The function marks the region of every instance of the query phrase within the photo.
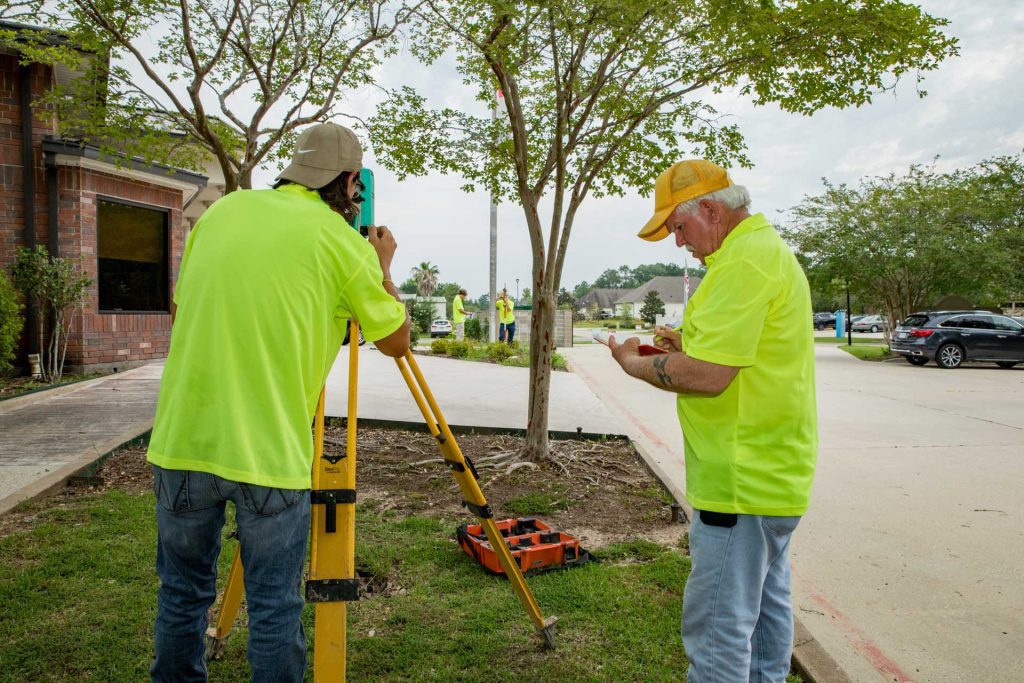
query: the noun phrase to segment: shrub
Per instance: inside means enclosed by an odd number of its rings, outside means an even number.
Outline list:
[[[21,315],[22,306],[18,300],[16,291],[10,283],[4,273],[0,270],[0,373],[12,368],[10,362],[14,356],[14,351],[23,326],[23,319]]]
[[[551,360],[552,368],[558,370],[566,370],[567,366],[565,357],[556,351],[553,351]]]
[[[431,351],[435,354],[445,354],[449,353],[449,349],[450,343],[448,339],[442,338],[434,340],[431,344]]]
[[[450,356],[454,358],[462,358],[468,356],[470,351],[470,344],[465,341],[452,341],[448,343],[448,349],[447,351]]]
[[[511,357],[514,353],[513,349],[510,346],[503,342],[495,342],[487,346],[486,353],[486,357],[494,361],[501,362]]]
[[[481,320],[483,319],[475,317],[465,320],[465,337],[478,341],[482,341],[486,334],[486,320]]]

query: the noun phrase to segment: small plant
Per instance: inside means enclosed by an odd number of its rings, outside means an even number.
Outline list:
[[[463,358],[468,356],[470,352],[470,346],[469,342],[456,340],[448,343],[448,355],[454,358]]]
[[[67,310],[72,307],[83,307],[87,289],[94,281],[83,275],[76,262],[58,257],[51,257],[45,247],[39,246],[35,250],[20,248],[11,274],[16,287],[37,306],[39,311],[39,350],[44,378],[51,383],[61,379],[66,355],[67,346],[74,320],[67,317]],[[44,327],[48,312],[50,325],[48,339]]]
[[[552,354],[551,360],[552,368],[559,370],[567,370],[567,365],[566,358],[555,350]]]
[[[0,373],[10,369],[15,347],[19,338],[23,325],[23,319],[21,315],[22,306],[18,300],[17,294],[4,273],[0,270]]]
[[[486,357],[492,361],[501,362],[509,358],[514,355],[514,351],[510,346],[503,342],[494,342],[496,343],[489,344],[486,349]]]
[[[478,341],[482,341],[484,338],[486,330],[485,321],[477,317],[476,317],[465,320],[465,334],[467,338]]]
[[[432,353],[441,355],[448,354],[451,342],[447,339],[442,338],[434,340],[431,344],[431,349]]]

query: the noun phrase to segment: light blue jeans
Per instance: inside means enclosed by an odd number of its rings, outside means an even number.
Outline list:
[[[685,587],[681,632],[689,663],[688,683],[784,683],[789,671],[793,637],[793,627],[790,588],[789,546],[792,533],[800,522],[800,517],[737,515],[735,526],[715,526],[700,520],[700,513],[695,510],[689,534],[692,568]]]
[[[254,682],[281,683],[302,681],[306,662],[306,642],[300,617],[304,602],[300,589],[310,523],[309,491],[273,488],[231,481],[204,472],[168,470],[153,465],[158,533],[156,567],[160,580],[155,628],[155,658],[151,668],[152,681],[181,683],[207,680],[204,646],[207,613],[216,596],[217,563],[227,500],[235,503],[249,622],[248,658]]]

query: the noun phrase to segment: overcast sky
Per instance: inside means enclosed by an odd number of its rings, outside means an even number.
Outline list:
[[[920,3],[929,13],[951,19],[948,31],[960,39],[961,56],[948,60],[922,84],[929,96],[919,99],[912,75],[868,106],[857,109],[822,111],[809,118],[785,113],[772,106],[756,108],[736,94],[723,94],[712,101],[721,113],[730,113],[743,132],[754,168],[734,170],[734,180],[749,187],[754,209],[777,221],[804,196],[821,192],[823,176],[834,182],[854,183],[865,176],[905,171],[912,163],[928,163],[938,155],[941,171],[968,165],[996,155],[1019,153],[1024,147],[1024,3],[1019,0],[931,0]],[[412,267],[426,260],[439,266],[441,281],[455,281],[468,289],[472,299],[487,291],[489,263],[489,205],[486,193],[467,194],[460,191],[461,178],[437,175],[401,180],[377,165],[370,150],[364,163],[374,169],[377,185],[376,220],[393,228],[400,246],[393,266],[394,280],[405,280]],[[587,200],[577,215],[561,284],[569,289],[582,280],[592,281],[607,268],[662,261],[681,263],[685,252],[666,241],[650,244],[634,236],[653,211],[652,195]],[[486,113],[448,63],[426,68],[407,58],[388,65],[381,75],[382,86],[410,83],[435,106],[450,105]],[[498,286],[507,285],[511,293],[530,285],[531,253],[521,207],[504,203],[498,210]],[[354,96],[342,105],[365,116],[371,112]]]

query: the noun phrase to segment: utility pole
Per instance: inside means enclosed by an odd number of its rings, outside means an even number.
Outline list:
[[[490,270],[489,293],[489,312],[488,316],[489,326],[488,341],[494,343],[497,339],[496,298],[497,300],[496,281],[497,257],[497,200],[493,189],[490,198]],[[498,101],[502,96],[500,88],[496,93],[495,100],[492,105],[491,117],[492,125],[496,120]]]

